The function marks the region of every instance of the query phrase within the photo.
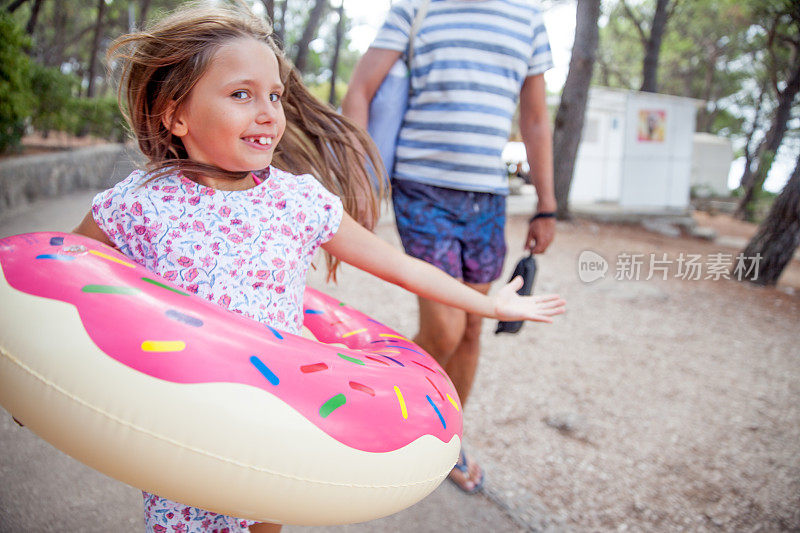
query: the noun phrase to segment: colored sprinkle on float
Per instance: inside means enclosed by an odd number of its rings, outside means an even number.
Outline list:
[[[50,240],[50,245],[55,246],[59,246],[63,245],[64,239],[64,237],[52,237]]]
[[[340,393],[334,396],[325,402],[321,407],[319,413],[322,418],[327,418],[332,412],[346,403],[345,395]]]
[[[386,362],[377,358],[373,357],[369,355],[365,355],[366,358],[371,360],[382,364],[387,366],[391,366]]]
[[[113,262],[123,265],[130,268],[135,268],[135,265],[117,258],[113,256],[94,250],[89,250],[89,253],[107,260]]]
[[[140,290],[133,287],[123,286],[101,285],[91,284],[89,285],[85,285],[81,290],[85,293],[119,294],[128,295],[138,294]]]
[[[165,312],[165,315],[169,318],[188,325],[194,327],[199,327],[203,326],[203,321],[197,318],[180,312],[176,310],[170,309]]]
[[[173,352],[182,351],[187,347],[184,341],[149,341],[143,341],[141,345],[141,349],[146,352]]]
[[[426,395],[426,398],[436,413],[439,418],[439,419],[442,424],[444,429],[446,429],[446,424],[444,419],[439,410],[436,406],[432,399],[431,400],[430,396]]]
[[[306,373],[312,373],[329,369],[328,365],[322,362],[313,364],[305,365],[300,367],[301,372]]]
[[[414,360],[412,362],[425,369],[431,372],[432,373],[436,374],[436,371],[429,367],[425,365]]]
[[[256,368],[273,386],[277,386],[280,382],[279,378],[256,356],[254,355],[250,357],[250,361]]]
[[[342,338],[346,338],[355,335],[362,333],[367,331],[367,328],[363,328],[357,330],[351,331],[342,335]]]
[[[337,353],[338,356],[347,361],[357,364],[362,365],[366,365],[364,362],[356,358],[350,357],[340,353]]]
[[[426,379],[436,391],[440,397],[442,401],[444,401],[444,397],[442,394],[430,378],[426,376]]]
[[[349,381],[349,386],[353,389],[370,395],[374,397],[375,393],[374,389],[365,385],[353,381]]]
[[[279,340],[283,340],[283,337],[279,331],[268,325],[265,325],[275,337]]]
[[[393,362],[402,367],[406,366],[401,362],[389,356],[383,355],[381,353],[381,356]]]
[[[324,314],[324,312],[319,310],[312,309],[308,309],[304,311],[305,314],[314,315],[319,315]]]
[[[447,398],[457,411],[461,411],[460,410],[456,401],[447,393],[447,395],[446,393]]]
[[[405,401],[401,391],[398,386],[394,386],[394,390],[398,399],[401,408],[401,412],[404,419],[408,419],[408,413]]]
[[[75,257],[61,254],[41,254],[36,256],[36,259],[46,259],[64,261],[71,261],[75,259]]]
[[[150,278],[144,277],[141,280],[159,287],[176,293],[185,296],[189,296],[189,294],[176,288],[172,287]]]
[[[393,334],[384,333],[380,333],[379,335],[380,337],[395,338],[409,342],[413,342],[411,341],[405,337],[399,335]]]

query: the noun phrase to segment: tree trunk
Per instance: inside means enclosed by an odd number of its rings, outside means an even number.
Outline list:
[[[651,27],[649,39],[647,40],[643,65],[643,81],[640,91],[656,93],[658,88],[657,81],[658,65],[660,52],[667,21],[669,16],[668,7],[670,0],[657,0],[656,8]]]
[[[600,0],[578,0],[576,15],[576,31],[569,69],[555,121],[553,144],[554,156],[554,182],[557,205],[557,215],[559,219],[565,219],[570,217],[568,200],[577,152],[581,137],[587,100],[598,44],[598,20],[600,12]]]
[[[102,39],[103,27],[103,23],[106,7],[105,0],[98,0],[97,9],[97,16],[94,31],[94,36],[92,46],[90,53],[87,92],[87,96],[91,98],[95,95],[95,81],[97,65],[97,57]]]
[[[800,155],[793,171],[783,190],[773,204],[767,217],[760,226],[756,234],[741,253],[741,276],[735,276],[740,279],[761,285],[775,285],[786,266],[791,260],[800,242]]]
[[[148,14],[151,2],[151,0],[140,0],[139,5],[139,13],[138,24],[137,24],[139,28],[144,28],[146,24]]]
[[[296,44],[296,50],[294,63],[297,70],[301,73],[305,72],[307,67],[308,49],[310,42],[316,37],[318,29],[328,4],[327,0],[315,0],[315,4],[310,14],[300,40]]]
[[[333,58],[331,64],[331,84],[328,102],[332,107],[336,107],[336,87],[337,75],[340,52],[344,35],[345,26],[344,1],[342,0],[338,9],[339,20],[337,24]]]
[[[754,158],[757,163],[756,171],[752,172],[746,165],[741,184],[744,191],[735,213],[738,218],[751,219],[753,215],[753,209],[752,202],[756,195],[756,191],[761,189],[770,169],[775,156],[783,140],[791,115],[793,102],[800,89],[800,54],[796,54],[792,72],[783,91],[778,91],[778,105],[773,116],[772,123],[764,139],[759,146]]]
[[[280,12],[280,18],[277,22],[277,26],[275,25],[275,21],[273,21],[273,27],[274,37],[281,49],[286,50],[284,39],[285,39],[285,33],[286,15],[288,8],[288,0],[283,0],[280,4],[281,7]]]
[[[271,25],[274,25],[274,0],[261,0],[264,6],[266,11],[266,15],[268,20]]]
[[[43,0],[35,0],[34,4],[31,9],[31,13],[28,21],[26,27],[26,32],[28,35],[32,35],[35,28],[38,17]]]

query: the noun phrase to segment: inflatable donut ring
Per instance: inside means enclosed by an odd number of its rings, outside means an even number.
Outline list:
[[[255,520],[308,525],[351,523],[382,517],[412,505],[435,489],[457,461],[462,428],[461,407],[451,382],[431,357],[403,336],[330,297],[308,289],[304,307],[305,325],[320,342],[277,331],[190,294],[160,278],[105,245],[77,235],[60,233],[33,233],[0,239],[0,404],[27,427],[59,449],[99,471],[131,485],[189,505]]]

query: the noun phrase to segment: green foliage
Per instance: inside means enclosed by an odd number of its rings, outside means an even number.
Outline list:
[[[25,120],[29,115],[34,104],[33,94],[30,79],[31,63],[25,51],[29,43],[22,30],[5,12],[0,12],[0,33],[3,37],[0,41],[0,153],[9,151],[19,146],[25,127]]]
[[[69,131],[75,135],[91,135],[110,140],[123,141],[127,131],[126,123],[119,109],[116,98],[112,96],[90,98],[73,98],[69,105],[69,113],[71,120]]]
[[[71,119],[70,114],[70,104],[79,86],[79,82],[76,77],[64,74],[56,68],[43,66],[34,62],[31,74],[31,85],[36,88],[35,93],[36,102],[32,112],[32,124],[35,129],[46,134],[49,130],[65,131],[69,129]]]
[[[749,81],[758,76],[760,65],[748,56],[763,48],[763,42],[759,42],[758,29],[754,23],[754,12],[762,0],[694,0],[678,2],[668,22],[660,53],[658,78],[659,92],[705,100],[709,105],[698,113],[698,130],[737,136],[742,130],[746,106],[736,101],[742,94]],[[598,64],[594,82],[612,87],[637,88],[641,83],[644,49],[638,29],[624,11],[620,2],[611,3],[607,13],[608,21],[601,30]],[[651,20],[655,1],[649,0],[635,5],[628,3],[639,19]]]

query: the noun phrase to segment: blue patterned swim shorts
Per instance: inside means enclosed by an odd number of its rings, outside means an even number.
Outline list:
[[[504,230],[505,220],[505,196],[495,194],[448,189],[405,180],[394,180],[392,184],[392,195],[397,227],[406,253],[436,266],[454,277],[469,283],[489,283],[501,275],[506,249]]]

